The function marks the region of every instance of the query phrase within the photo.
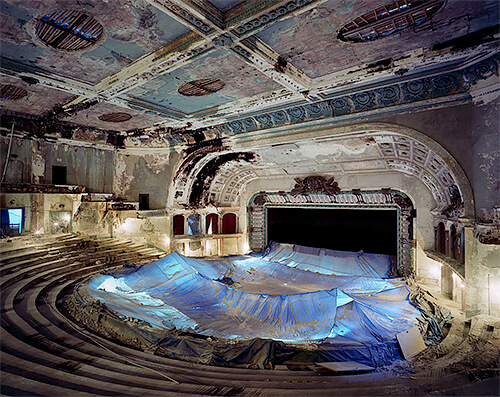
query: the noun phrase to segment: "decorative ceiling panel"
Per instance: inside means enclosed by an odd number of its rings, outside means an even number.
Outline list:
[[[190,114],[213,108],[229,102],[280,88],[278,84],[230,53],[225,49],[219,49],[201,57],[185,67],[159,77],[128,92],[128,97],[137,98],[158,105],[174,109],[184,113]],[[186,82],[210,78],[220,79],[224,83],[224,87],[218,91],[208,95],[187,97],[178,93],[178,89]]]
[[[14,77],[4,75],[0,75],[0,84],[6,84],[25,89],[28,95],[16,100],[0,100],[0,109],[5,110],[19,112],[39,116],[46,110],[70,98],[72,95],[67,93],[39,85],[30,85],[19,79]]]
[[[105,103],[99,103],[89,108],[81,111],[74,115],[64,119],[65,120],[74,123],[93,127],[107,130],[124,131],[141,128],[145,127],[164,120],[163,118],[155,115],[147,114],[141,111],[121,107]],[[118,116],[122,113],[132,116],[131,118]],[[102,121],[99,117],[103,119]]]
[[[1,29],[1,56],[52,72],[84,81],[94,83],[118,70],[145,54],[189,31],[188,28],[142,0],[129,1],[117,0],[80,2],[62,1],[29,1],[3,0],[0,16],[2,20]],[[104,27],[103,39],[94,46],[90,46],[87,50],[74,52],[58,50],[47,46],[36,37],[35,30],[39,19],[58,10],[76,10],[94,18]]]
[[[302,13],[294,17],[278,22],[256,35],[276,50],[288,61],[312,78],[318,77],[365,64],[371,64],[381,60],[397,57],[405,52],[447,41],[475,31],[488,24],[499,20],[499,4],[496,0],[486,1],[450,1],[427,22],[372,42],[356,43],[346,43],[337,38],[340,29],[354,19],[383,5],[379,0],[362,1],[354,0],[329,0],[311,10]]]

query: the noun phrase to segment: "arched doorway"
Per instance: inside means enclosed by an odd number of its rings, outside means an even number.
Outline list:
[[[455,225],[451,225],[450,230],[450,257],[456,260],[458,260],[458,256],[457,237],[456,229]]]
[[[441,253],[444,254],[446,253],[446,244],[445,231],[445,227],[443,222],[440,222],[437,227],[436,240],[436,250]]]

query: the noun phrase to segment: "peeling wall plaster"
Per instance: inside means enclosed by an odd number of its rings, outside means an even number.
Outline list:
[[[466,287],[466,316],[470,317],[480,313],[487,314],[498,317],[500,314],[500,246],[480,243],[472,234],[471,230],[466,231],[465,244],[466,265],[465,269]]]
[[[11,150],[11,155],[6,172],[5,179],[5,183],[31,183],[31,178],[32,160],[31,145],[31,141],[15,138],[13,138]],[[9,137],[0,137],[0,172],[3,175],[9,143]]]
[[[127,191],[130,189],[131,182],[133,181],[132,170],[130,165],[127,165],[132,162],[126,158],[130,156],[121,152],[117,152],[114,157],[114,173],[113,192],[119,197],[125,196]]]
[[[81,185],[86,187],[88,192],[112,193],[113,181],[113,151],[67,145],[65,144],[55,144],[46,142],[44,155],[45,165],[45,174],[44,178],[47,183],[52,183],[52,166],[67,166],[67,183],[70,185]]]
[[[32,178],[31,182],[36,184],[40,184],[44,183],[45,177],[45,140],[41,139],[34,139],[31,144],[32,154]]]
[[[139,194],[149,194],[149,203],[151,209],[160,209],[166,207],[167,197],[173,176],[174,168],[179,155],[175,152],[166,152],[151,154],[139,155],[128,153],[124,151],[119,151],[115,154],[114,167],[115,172],[114,191],[118,196],[131,201],[138,201]]]

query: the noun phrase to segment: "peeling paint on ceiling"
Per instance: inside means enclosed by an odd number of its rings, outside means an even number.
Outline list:
[[[497,0],[481,2],[461,1],[452,1],[434,16],[431,21],[415,27],[372,42],[360,43],[348,43],[337,40],[338,31],[351,20],[381,6],[381,2],[377,0],[361,2],[357,0],[346,0],[339,6],[338,0],[330,0],[317,7],[292,18],[281,21],[256,35],[288,59],[287,60],[313,78],[322,76],[345,69],[392,57],[396,54],[431,45],[470,33],[480,28],[479,24],[470,22],[471,19],[491,23],[500,19]]]
[[[2,56],[10,59],[65,76],[88,82],[94,83],[107,76],[147,53],[189,31],[186,27],[142,0],[131,1],[113,0],[83,3],[66,1],[26,1],[4,0],[2,6],[2,12],[1,39]],[[103,25],[106,38],[102,43],[86,52],[66,52],[43,46],[34,34],[34,26],[38,18],[50,12],[63,9],[79,10],[96,19]]]
[[[65,119],[66,120],[78,124],[91,126],[96,128],[109,129],[123,131],[145,127],[164,120],[164,118],[154,115],[149,114],[133,109],[125,108],[105,103],[99,103],[93,106]],[[118,113],[122,112],[130,114],[132,118],[126,121],[117,123],[103,121],[99,119],[100,115],[112,113]]]
[[[223,48],[201,57],[184,68],[180,69],[157,78],[128,92],[128,96],[141,99],[159,105],[178,110],[184,113],[189,114],[212,108],[229,102],[280,88],[280,86],[260,72],[250,67],[241,60]],[[223,81],[225,85],[221,90],[209,95],[198,97],[188,97],[180,95],[177,89],[186,82],[206,78],[217,78]]]
[[[0,109],[10,110],[11,111],[22,112],[33,115],[39,116],[46,110],[72,97],[72,95],[67,93],[42,86],[38,84],[30,85],[20,79],[13,77],[4,75],[0,75],[0,83],[5,84],[10,84],[24,89],[28,92],[26,96],[17,100],[12,100],[0,101]]]
[[[488,68],[487,73],[476,73],[473,65],[466,71],[475,75],[460,79],[460,95],[471,86],[496,74],[495,45],[500,3],[493,0],[449,0],[431,21],[368,43],[344,43],[337,38],[338,30],[347,23],[381,5],[379,0],[265,1],[252,0],[157,2],[149,0],[118,0],[75,2],[64,0],[3,0],[1,11],[1,75],[22,77],[29,96],[19,101],[2,101],[0,109],[34,115],[67,111],[72,114],[63,120],[79,125],[115,131],[145,129],[127,140],[126,145],[137,146],[173,145],[192,140],[195,133],[207,139],[211,136],[223,137],[335,117],[377,108],[395,106],[400,100],[417,102],[458,93],[446,72],[464,69],[469,62]],[[78,52],[61,51],[48,47],[35,37],[37,18],[57,10],[76,10],[94,18],[105,28],[102,41],[92,48]],[[184,82],[216,77],[224,82],[224,87],[215,93],[196,97],[181,96],[177,90]],[[104,113],[128,112],[133,118],[123,123],[107,123],[97,118]],[[443,76],[427,87],[421,72],[433,77],[438,69]],[[407,89],[398,82],[409,76],[422,79]],[[359,86],[373,84],[381,85],[361,92]]]

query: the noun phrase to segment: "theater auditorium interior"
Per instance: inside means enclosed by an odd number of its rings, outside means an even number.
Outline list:
[[[499,37],[500,3],[496,0],[193,0],[1,0],[0,123],[0,196],[1,394],[8,396],[130,396],[215,395],[225,396],[500,395],[500,120]]]

